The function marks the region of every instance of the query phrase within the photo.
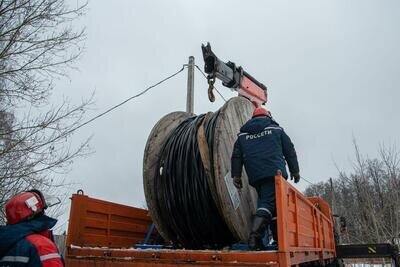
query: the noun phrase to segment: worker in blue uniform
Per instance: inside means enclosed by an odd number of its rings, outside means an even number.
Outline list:
[[[286,161],[292,178],[296,184],[300,179],[299,169],[296,152],[293,144],[288,136],[278,123],[272,119],[270,112],[261,107],[257,107],[254,111],[252,118],[246,124],[241,127],[240,132],[234,146],[231,159],[231,173],[235,187],[239,189],[242,188],[242,166],[244,165],[248,178],[248,183],[256,189],[258,196],[256,213],[253,219],[249,238],[248,242],[250,249],[259,250],[264,248],[262,240],[266,230],[267,226],[271,224],[271,230],[275,241],[277,241],[276,212],[275,197],[275,175],[280,174],[287,180],[288,174],[286,170]]]

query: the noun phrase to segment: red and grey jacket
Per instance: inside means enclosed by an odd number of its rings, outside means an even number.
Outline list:
[[[63,267],[64,265],[63,260],[56,246],[52,240],[49,229],[53,227],[57,222],[55,219],[42,215],[33,219],[13,225],[8,225],[0,227],[0,267],[20,267],[32,266],[55,267]]]

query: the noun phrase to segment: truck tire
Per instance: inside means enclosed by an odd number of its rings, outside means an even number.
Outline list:
[[[336,258],[338,259],[336,259],[331,263],[325,266],[330,267],[345,267],[344,263],[342,259]]]

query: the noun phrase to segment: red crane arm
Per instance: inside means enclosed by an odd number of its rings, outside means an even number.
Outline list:
[[[244,71],[242,67],[237,67],[234,63],[230,61],[226,63],[220,60],[213,52],[209,43],[208,42],[206,46],[202,45],[203,56],[205,63],[205,72],[209,75],[207,76],[210,85],[213,85],[216,79],[220,79],[223,85],[234,90],[238,92],[238,94],[247,98],[251,101],[257,106],[267,103],[267,90],[266,86],[259,82],[253,77],[245,71]],[[213,101],[213,94],[210,98],[211,101]],[[210,95],[210,90],[213,86],[210,86],[209,93]]]

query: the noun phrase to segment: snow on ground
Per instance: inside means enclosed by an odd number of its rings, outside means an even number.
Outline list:
[[[363,260],[344,260],[345,264],[346,267],[390,267],[395,265],[392,265],[391,260],[387,259],[388,260],[380,259],[374,259],[376,260],[370,259],[367,259]]]

